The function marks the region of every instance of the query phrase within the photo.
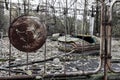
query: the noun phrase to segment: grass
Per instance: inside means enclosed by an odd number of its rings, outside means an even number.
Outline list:
[[[10,60],[7,58],[0,58],[0,62],[4,62]],[[12,56],[11,61],[14,61],[15,59],[15,57],[13,57]]]
[[[4,62],[8,60],[7,59],[1,58],[0,57],[0,62]]]

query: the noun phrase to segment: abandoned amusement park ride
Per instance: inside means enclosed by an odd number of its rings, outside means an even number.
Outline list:
[[[0,0],[0,4],[5,4],[6,9],[10,10],[9,11],[10,25],[9,24],[8,36],[4,36],[1,32],[1,46],[2,46],[9,51],[5,54],[3,49],[3,53],[1,47],[1,56],[6,55],[3,57],[5,58],[0,57],[0,80],[24,80],[47,79],[45,78],[52,80],[56,78],[60,79],[61,78],[70,80],[68,79],[71,77],[77,77],[81,75],[90,75],[95,74],[101,72],[103,72],[103,79],[101,80],[108,80],[108,71],[110,71],[116,73],[120,73],[120,71],[116,70],[111,67],[112,63],[112,56],[111,52],[112,40],[112,27],[114,26],[111,22],[115,19],[113,18],[114,6],[116,5],[119,11],[117,11],[119,18],[120,16],[120,0],[113,0],[115,1],[107,0],[97,0],[95,1],[95,5],[96,9],[94,11],[92,4],[92,9],[88,10],[88,0],[84,0],[83,10],[83,20],[80,34],[77,30],[80,28],[76,28],[76,25],[77,21],[76,19],[74,32],[70,32],[69,24],[67,19],[71,12],[70,11],[74,12],[74,17],[75,19],[77,14],[80,10],[76,8],[80,7],[74,4],[80,3],[76,1],[78,0],[72,0],[74,1],[72,5],[74,5],[72,8],[68,7],[68,5],[73,2],[68,2],[68,0],[62,0],[66,2],[64,7],[57,7],[53,5],[53,3],[55,4],[54,0],[50,0],[51,2],[47,0],[43,3],[39,1],[39,5],[37,6],[37,10],[32,11],[30,6],[33,4],[28,0],[23,0],[23,12],[22,14],[14,18],[13,19],[12,12],[13,8],[12,6],[13,4],[12,0],[6,1],[8,0]],[[62,26],[64,26],[64,32],[62,33],[53,33],[50,37],[49,35],[48,26],[51,26],[48,24],[46,24],[50,21],[46,19],[46,16],[48,16],[48,12],[53,18],[52,19],[56,21],[56,19],[58,19],[57,15],[63,14],[63,17],[61,17],[65,19],[57,22],[64,22]],[[90,22],[90,28],[86,28],[87,24],[87,19],[88,11],[91,15]],[[97,28],[98,32],[94,33],[96,29],[94,27],[95,23],[98,27],[98,25],[99,20],[100,22],[100,28]],[[34,11],[38,12],[37,16],[36,16],[30,13],[34,13]],[[21,5],[22,3],[14,3],[14,4],[18,5]],[[94,17],[96,14],[96,23]],[[56,13],[60,11],[64,13]],[[45,16],[43,20],[41,16]],[[89,33],[86,33],[87,29],[88,29]],[[7,45],[3,45],[5,42]],[[18,57],[13,57],[16,55]],[[49,10],[53,11],[49,12]],[[60,1],[59,4],[60,6]]]

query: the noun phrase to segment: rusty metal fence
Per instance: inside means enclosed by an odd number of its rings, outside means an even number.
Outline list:
[[[1,30],[0,37],[1,37],[0,41],[1,45],[0,48],[1,52],[0,55],[1,59],[0,66],[0,72],[3,74],[0,74],[0,80],[30,80],[39,79],[43,80],[46,78],[50,79],[48,80],[53,80],[57,78],[67,79],[67,77],[77,77],[81,75],[89,75],[98,73],[102,71],[103,73],[104,71],[104,80],[107,80],[107,76],[108,70],[115,73],[120,73],[119,68],[119,67],[114,66],[120,64],[119,61],[119,57],[117,60],[112,54],[118,54],[118,52],[115,53],[114,51],[115,50],[111,51],[114,46],[113,47],[111,43],[115,43],[113,42],[112,41],[112,29],[113,25],[111,24],[114,19],[112,18],[114,7],[116,4],[120,4],[120,1],[118,0],[114,2],[110,7],[110,5],[106,5],[105,0],[101,0],[101,19],[100,38],[100,50],[85,51],[85,43],[83,40],[82,45],[82,50],[80,53],[76,53],[74,48],[69,52],[65,52],[59,51],[57,47],[58,43],[57,41],[53,41],[49,39],[46,39],[46,41],[42,47],[36,51],[32,52],[23,52],[18,50],[11,45],[11,42],[10,42],[8,37],[4,36],[3,37],[3,33]],[[10,16],[10,23],[12,22],[11,19],[12,20]],[[66,41],[67,37],[65,34],[65,39]],[[66,42],[64,46],[67,47]],[[94,54],[94,56],[92,55],[90,54]],[[44,23],[46,23],[45,20]],[[43,35],[42,32],[41,35]],[[26,46],[28,44],[27,42]],[[11,16],[11,11],[10,14]],[[21,40],[23,39],[22,37]],[[113,52],[114,52],[114,53],[110,53]],[[114,63],[117,62],[118,62],[118,63]]]

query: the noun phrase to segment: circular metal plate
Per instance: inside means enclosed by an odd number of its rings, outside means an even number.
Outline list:
[[[21,51],[26,52],[31,52],[35,51],[41,47],[42,47],[42,46],[45,42],[47,33],[46,29],[45,24],[41,23],[39,18],[38,17],[28,16],[21,16],[19,17],[13,21],[14,22],[10,25],[9,30],[9,35],[10,43],[16,48]]]

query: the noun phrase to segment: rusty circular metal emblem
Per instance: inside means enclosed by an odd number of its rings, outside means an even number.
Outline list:
[[[44,43],[45,43],[46,39],[46,37],[47,33],[45,24],[41,22],[39,18],[38,17],[30,16],[21,16],[17,18],[11,23],[11,24],[9,28],[8,37],[9,35],[10,42],[14,47],[21,51],[26,52],[31,52],[35,51],[40,48],[41,48]]]

